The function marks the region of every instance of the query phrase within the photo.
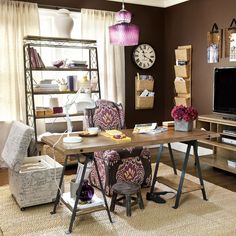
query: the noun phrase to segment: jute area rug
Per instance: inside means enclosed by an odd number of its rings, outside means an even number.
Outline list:
[[[142,193],[145,209],[142,210],[137,207],[132,207],[132,216],[127,218],[125,208],[121,207],[115,207],[115,213],[111,213],[114,223],[110,224],[106,211],[101,211],[77,217],[74,223],[73,231],[71,235],[127,235],[131,236],[135,235],[159,235],[163,236],[176,235],[187,236],[200,235],[212,235],[216,236],[231,235],[236,235],[236,195],[235,193],[212,184],[205,182],[208,201],[202,200],[201,191],[183,194],[181,198],[180,207],[177,209],[173,209],[174,201],[173,194],[169,194],[166,204],[158,204],[154,202],[146,200],[146,193],[150,189],[144,189]],[[3,235],[8,236],[29,235],[33,236],[40,235],[53,235],[58,236],[65,235],[65,230],[68,229],[71,213],[64,205],[59,205],[57,213],[53,215],[49,213],[52,209],[52,204],[45,205],[28,208],[21,212],[10,194],[8,185],[0,188],[0,227]],[[169,174],[173,169],[161,163],[160,168],[159,175]],[[169,190],[166,186],[158,184],[156,190]],[[198,183],[198,179],[188,175],[186,177]],[[108,200],[110,204],[110,198]]]

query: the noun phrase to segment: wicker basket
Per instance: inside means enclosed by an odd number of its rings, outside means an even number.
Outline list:
[[[175,52],[176,60],[185,61],[189,61],[190,59],[190,49],[176,49]]]
[[[154,81],[155,80],[138,80],[136,77],[135,83],[136,91],[142,91],[146,89],[150,91],[153,91]]]
[[[190,73],[190,69],[189,65],[183,65],[179,66],[175,65],[174,67],[175,69],[175,73],[176,77],[181,77],[185,78],[189,77]]]
[[[191,106],[191,102],[190,97],[175,97],[175,103],[177,106],[182,105],[187,106]]]
[[[154,104],[154,96],[150,96],[144,97],[137,96],[136,99],[135,104],[135,108],[138,109],[152,109]]]
[[[188,79],[184,80],[178,80],[174,82],[175,86],[176,93],[190,93],[190,80]]]

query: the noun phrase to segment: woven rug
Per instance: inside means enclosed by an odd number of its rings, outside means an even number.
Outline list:
[[[179,235],[183,236],[212,235],[217,236],[232,235],[236,235],[236,195],[235,193],[212,184],[205,182],[208,201],[203,201],[201,191],[197,191],[190,193],[182,194],[180,205],[178,209],[172,209],[175,199],[172,194],[166,196],[167,200],[166,204],[158,204],[152,201],[147,201],[145,196],[148,189],[143,189],[142,192],[145,208],[146,209],[142,210],[134,206],[132,208],[132,216],[127,218],[125,208],[121,207],[115,207],[115,213],[111,213],[114,223],[110,224],[106,211],[101,211],[77,217],[74,223],[72,235],[127,235],[131,236],[135,235],[153,235],[170,236]],[[24,211],[21,211],[10,194],[8,186],[2,186],[0,190],[0,235],[8,236],[29,235],[33,236],[44,235],[54,235],[56,236],[65,235],[65,230],[68,229],[71,213],[64,205],[59,205],[56,214],[52,215],[49,213],[52,209],[52,204],[32,207],[28,208]],[[172,172],[171,168],[161,163],[160,168],[159,175],[164,175]],[[166,186],[158,184],[156,190],[170,190]],[[187,178],[198,183],[198,179],[187,174]],[[96,191],[98,195],[100,191]],[[110,204],[110,197],[108,201]]]

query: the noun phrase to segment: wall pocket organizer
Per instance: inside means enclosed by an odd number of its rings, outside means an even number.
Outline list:
[[[191,44],[186,46],[179,46],[175,51],[176,65],[174,66],[175,72],[175,80],[174,82],[176,95],[174,99],[176,105],[180,105],[189,106],[191,105],[191,60],[192,48]]]
[[[144,77],[139,75],[135,77],[135,108],[136,110],[141,109],[152,109],[154,104],[154,91],[153,93],[154,82],[153,78],[151,77],[152,79],[140,79],[140,77]],[[146,94],[146,96],[141,96],[144,94]],[[149,77],[148,75],[147,77]]]

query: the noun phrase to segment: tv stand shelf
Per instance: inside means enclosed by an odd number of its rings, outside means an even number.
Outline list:
[[[224,119],[223,116],[218,115],[214,114],[210,114],[208,115],[200,115],[196,123],[196,128],[202,128],[209,131],[215,132],[219,134],[219,138],[214,138],[206,140],[199,140],[199,145],[203,144],[207,145],[211,147],[213,151],[213,155],[201,156],[201,162],[220,169],[236,174],[236,168],[228,166],[227,160],[236,160],[236,121],[232,120]],[[235,140],[234,144],[229,144],[223,141],[222,137],[231,140]]]

